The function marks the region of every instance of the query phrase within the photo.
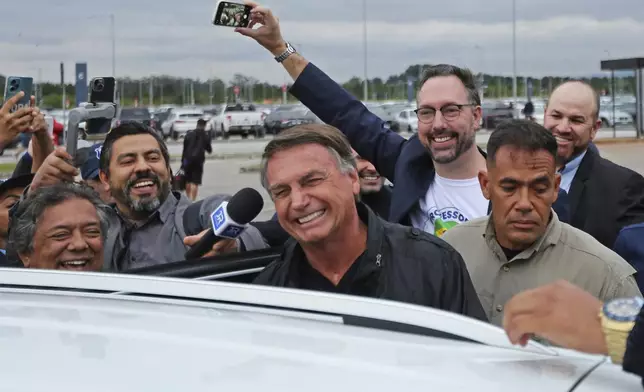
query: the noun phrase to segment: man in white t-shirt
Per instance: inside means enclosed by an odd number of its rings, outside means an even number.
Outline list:
[[[295,48],[282,38],[278,21],[269,9],[249,2],[253,24],[261,24],[260,28],[236,28],[237,33],[252,38],[274,55],[277,62],[282,64],[295,82],[289,91],[324,122],[334,126],[343,132],[359,155],[373,164],[378,172],[394,184],[389,217],[390,221],[412,226],[440,236],[448,229],[462,222],[487,215],[489,208],[488,202],[483,196],[478,180],[478,172],[487,168],[484,152],[476,147],[475,137],[482,115],[476,78],[469,70],[446,64],[427,67],[417,98],[418,133],[407,139],[387,128],[384,121],[367,109],[364,105],[297,52]]]

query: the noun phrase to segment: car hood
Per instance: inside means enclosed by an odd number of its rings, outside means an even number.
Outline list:
[[[162,390],[211,391],[216,387],[240,390],[299,391],[303,389],[317,391],[366,389],[373,391],[473,390],[498,392],[503,390],[540,391],[566,391],[604,358],[582,355],[555,355],[417,335],[344,325],[331,317],[315,316],[305,319],[254,310],[248,311],[232,305],[118,295],[56,292],[20,293],[6,291],[0,293],[0,377],[5,390],[38,391],[158,391]]]

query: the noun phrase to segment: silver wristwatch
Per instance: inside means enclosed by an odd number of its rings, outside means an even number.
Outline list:
[[[290,43],[286,42],[286,47],[287,47],[285,51],[279,55],[275,57],[275,60],[279,63],[281,63],[294,53],[296,53],[296,50]]]

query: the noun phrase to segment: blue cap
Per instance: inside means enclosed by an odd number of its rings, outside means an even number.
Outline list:
[[[102,143],[92,145],[85,161],[80,167],[82,180],[86,180],[97,179],[99,175],[100,165],[100,156],[102,148]]]

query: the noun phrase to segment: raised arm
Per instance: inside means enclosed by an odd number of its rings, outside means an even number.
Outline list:
[[[335,126],[346,135],[354,149],[363,157],[373,163],[377,170],[394,183],[395,164],[407,139],[384,127],[385,122],[367,109],[364,105],[323,72],[298,53],[292,53],[281,63],[295,82],[290,91],[297,98],[325,123]],[[251,12],[251,22],[248,28],[237,28],[236,31],[245,36],[251,37],[276,57],[286,52],[289,47],[281,34],[278,20],[270,10],[253,2],[246,3],[254,8]],[[257,24],[263,25],[259,28],[252,28]]]

